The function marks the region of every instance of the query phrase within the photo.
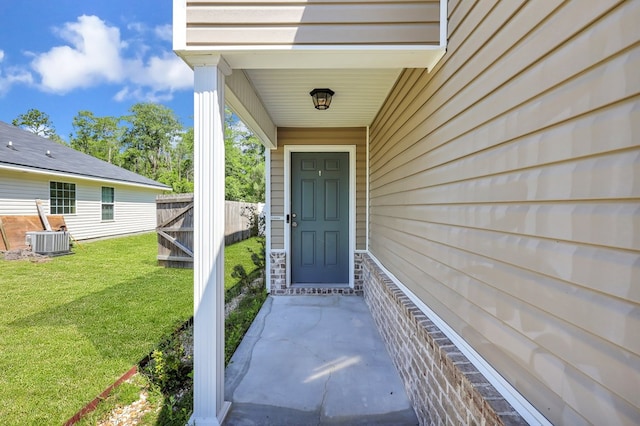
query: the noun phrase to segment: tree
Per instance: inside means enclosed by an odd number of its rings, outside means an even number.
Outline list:
[[[171,186],[174,192],[179,193],[190,193],[194,191],[194,166],[193,162],[194,144],[194,137],[193,128],[189,128],[183,133],[179,137],[173,148],[172,159],[173,164],[171,168],[167,170],[160,176],[159,181]]]
[[[265,180],[264,147],[256,137],[241,123],[237,117],[228,110],[225,110],[225,173],[226,177],[225,184],[225,194],[227,201],[264,202],[265,198]]]
[[[121,117],[97,117],[91,111],[81,110],[73,119],[73,131],[70,135],[70,147],[168,185],[177,193],[194,191],[194,128],[184,129],[172,110],[162,105],[150,103],[139,103],[132,106],[129,115]],[[263,202],[265,198],[265,178],[264,147],[260,142],[228,108],[225,112],[225,194],[227,200],[251,202]],[[13,124],[26,128],[35,133],[64,143],[56,134],[48,114],[33,109],[13,120]]]
[[[75,134],[70,134],[70,139],[71,147],[77,150],[101,159],[110,163],[119,164],[120,150],[120,141],[123,131],[123,127],[119,126],[120,118],[105,116],[107,117],[96,117],[92,112],[84,110],[78,113],[73,119],[73,126]]]
[[[124,166],[128,169],[155,180],[168,171],[172,171],[173,166],[171,157],[173,148],[172,144],[176,142],[182,130],[182,126],[172,110],[162,105],[150,103],[137,103],[130,109],[131,115],[122,118],[129,125],[124,132],[122,142]]]
[[[58,143],[65,144],[63,140],[56,134],[54,126],[48,114],[45,113],[36,109],[29,109],[26,113],[18,115],[18,117],[11,121],[13,125],[20,127],[40,136],[48,138]]]
[[[183,134],[178,143],[175,150],[176,154],[174,156],[179,172],[179,177],[184,178],[192,182],[193,182],[194,166],[194,128],[188,128],[186,132]]]

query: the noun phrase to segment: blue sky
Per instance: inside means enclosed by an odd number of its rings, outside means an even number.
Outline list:
[[[171,51],[172,0],[1,0],[0,5],[0,121],[9,122],[32,107],[48,114],[58,134],[67,142],[71,131],[73,117],[81,110],[89,110],[97,116],[126,116],[130,107],[137,102],[156,102],[171,108],[185,126],[193,126],[193,72]]]

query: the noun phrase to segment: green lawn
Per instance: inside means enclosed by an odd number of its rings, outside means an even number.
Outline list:
[[[155,344],[193,314],[193,270],[163,268],[156,266],[157,242],[154,233],[87,243],[73,249],[77,254],[55,258],[48,263],[33,263],[26,261],[0,261],[0,404],[0,417],[3,425],[24,425],[61,424],[147,354]],[[246,246],[258,249],[256,239],[230,246],[226,251],[226,271],[232,269],[235,264],[243,263],[248,272],[254,269]],[[235,285],[233,279],[226,279],[226,288]]]

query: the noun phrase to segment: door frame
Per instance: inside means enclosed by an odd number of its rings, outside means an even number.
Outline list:
[[[292,213],[291,212],[291,153],[296,152],[349,152],[349,207],[348,222],[349,236],[348,249],[349,257],[348,261],[349,269],[349,287],[354,289],[354,268],[356,217],[355,211],[356,171],[356,145],[285,145],[284,150],[284,208],[285,218]],[[285,219],[284,234],[284,241],[286,261],[286,286],[291,287],[291,220],[288,224]]]

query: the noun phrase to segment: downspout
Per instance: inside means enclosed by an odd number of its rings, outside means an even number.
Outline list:
[[[265,280],[267,293],[270,293],[271,289],[271,277],[270,273],[271,269],[271,263],[270,259],[271,249],[271,150],[267,147],[265,151],[265,209],[263,213],[265,220]]]
[[[369,231],[370,217],[369,213],[370,205],[370,195],[369,191],[370,177],[370,168],[369,164],[370,150],[370,126],[366,126],[366,177],[365,181],[366,191],[366,202],[365,215],[366,219],[365,228],[366,235],[365,242],[365,251],[369,254],[369,242],[370,236]]]

